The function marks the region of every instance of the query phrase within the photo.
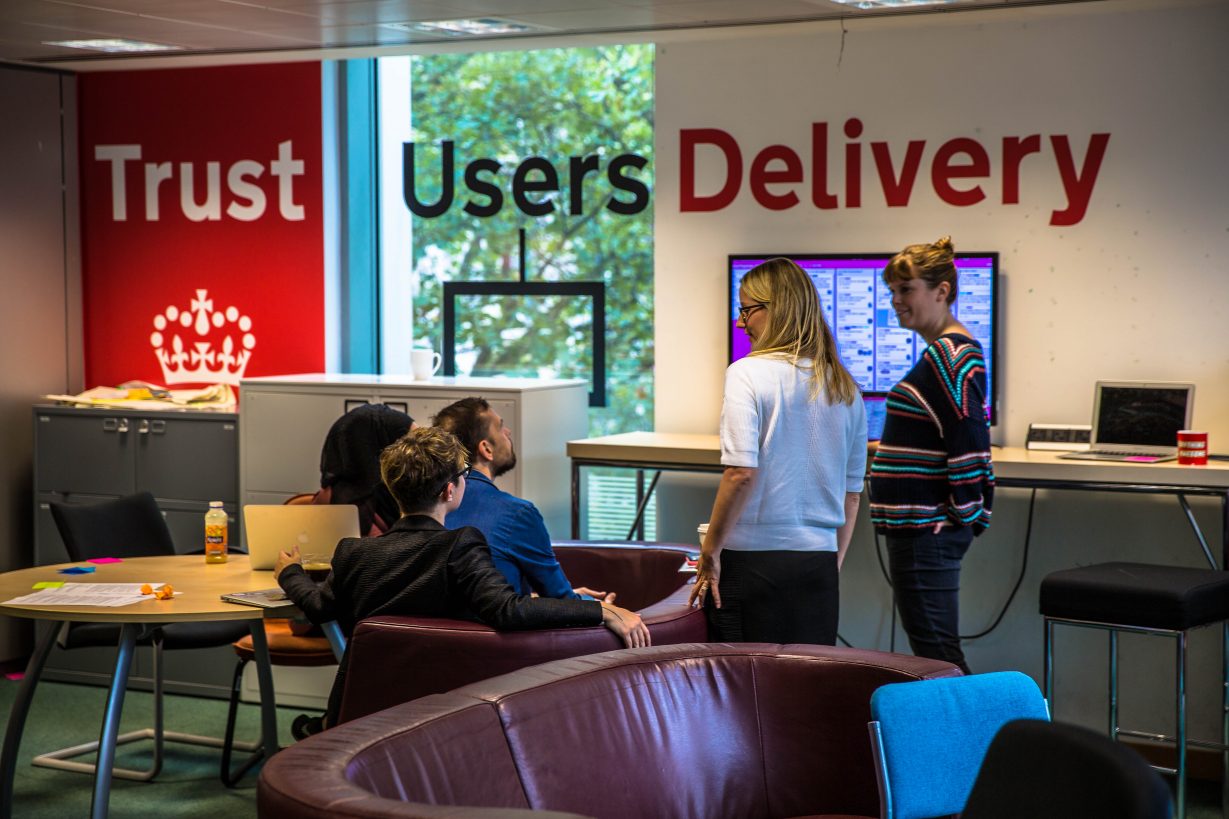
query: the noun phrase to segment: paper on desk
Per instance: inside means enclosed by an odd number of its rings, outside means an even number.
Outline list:
[[[6,601],[5,605],[40,606],[76,606],[119,607],[151,599],[153,595],[143,595],[140,590],[143,583],[66,583],[58,588],[42,589],[32,594],[26,595]],[[149,584],[155,589],[161,588],[164,584]]]

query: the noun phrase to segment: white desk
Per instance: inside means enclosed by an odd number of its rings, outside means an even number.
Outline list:
[[[277,586],[271,571],[251,571],[247,556],[232,554],[226,564],[206,564],[199,554],[127,559],[121,563],[100,565],[92,575],[62,575],[56,570],[79,563],[42,566],[0,574],[0,602],[31,593],[33,584],[44,581],[126,583],[168,583],[183,594],[165,602],[152,599],[123,607],[44,607],[0,605],[0,614],[44,621],[12,708],[0,757],[0,817],[7,819],[12,815],[13,782],[21,735],[41,672],[62,622],[107,622],[122,627],[100,738],[91,813],[96,819],[107,815],[112,770],[124,697],[139,624],[208,621],[247,621],[251,628],[261,691],[261,724],[267,757],[276,751],[277,730],[271,669],[263,618],[283,616],[295,611],[294,607],[266,609],[227,603],[219,599],[222,593],[265,589]]]
[[[1220,567],[1229,567],[1229,462],[1214,461],[1205,466],[1187,466],[1172,462],[1152,464],[1063,460],[1057,452],[995,447],[991,452],[998,487],[1166,494],[1176,495],[1210,562],[1216,567],[1216,562],[1186,500],[1187,495],[1215,496],[1222,501],[1222,533]],[[641,517],[661,471],[722,472],[718,435],[635,432],[567,442],[567,452],[572,464],[572,538],[580,537],[580,469],[593,465],[657,471],[646,492],[638,492],[637,522]]]
[[[1219,567],[1186,499],[1187,495],[1213,496],[1221,500],[1222,522],[1221,550],[1219,568],[1229,568],[1229,462],[1213,461],[1203,466],[1180,465],[1175,461],[1151,464],[1124,462],[1065,460],[1058,457],[1061,453],[1049,451],[1032,451],[1021,448],[993,448],[992,455],[997,485],[1002,487],[1117,492],[1176,495],[1213,569]]]

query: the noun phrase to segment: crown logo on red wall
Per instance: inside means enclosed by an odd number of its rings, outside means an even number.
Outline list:
[[[238,385],[250,360],[256,340],[251,331],[253,321],[234,306],[215,311],[206,289],[198,289],[187,310],[171,305],[153,318],[154,329],[149,339],[161,367],[165,384],[190,383],[223,383]]]

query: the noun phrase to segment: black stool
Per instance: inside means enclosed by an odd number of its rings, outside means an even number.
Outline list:
[[[1053,657],[1053,625],[1061,624],[1109,630],[1109,734],[1112,740],[1124,735],[1175,744],[1177,768],[1157,768],[1176,775],[1176,819],[1185,819],[1186,783],[1186,656],[1188,630],[1220,622],[1222,627],[1222,743],[1193,741],[1189,744],[1221,750],[1225,787],[1229,788],[1229,702],[1229,609],[1229,571],[1131,563],[1107,563],[1053,572],[1043,579],[1040,591],[1040,610],[1045,622],[1044,653],[1044,691],[1054,714]],[[1172,637],[1176,638],[1176,733],[1174,737],[1120,729],[1118,723],[1117,637],[1119,631]]]

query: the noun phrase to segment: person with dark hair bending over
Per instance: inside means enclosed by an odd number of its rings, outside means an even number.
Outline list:
[[[886,401],[887,418],[870,473],[870,515],[877,532],[886,537],[895,602],[914,655],[951,662],[970,673],[960,644],[958,606],[961,561],[973,539],[990,524],[994,482],[985,404],[986,370],[982,347],[952,313],[958,285],[952,240],[945,236],[933,244],[910,245],[892,259],[883,272],[900,325],[919,334],[927,346],[905,378],[891,390]]]
[[[691,599],[705,606],[711,635],[719,641],[835,644],[839,611],[838,572],[851,539],[864,479],[867,441],[866,413],[856,382],[841,362],[811,278],[792,261],[778,258],[766,261],[749,271],[740,285],[738,324],[751,339],[752,352],[727,368],[720,429],[723,471],[702,551]]]
[[[650,645],[648,627],[631,611],[596,601],[531,597],[514,591],[493,564],[483,534],[470,526],[448,531],[443,524],[445,515],[459,504],[464,493],[468,468],[464,449],[454,435],[435,428],[415,428],[386,448],[379,459],[382,478],[403,514],[382,536],[344,539],[337,546],[329,576],[317,585],[303,571],[297,544],[279,556],[274,575],[289,598],[316,624],[335,619],[348,638],[359,619],[379,615],[409,615],[479,620],[499,629],[510,630],[606,625],[630,648]],[[335,724],[348,656],[343,658],[330,695],[325,725]]]

